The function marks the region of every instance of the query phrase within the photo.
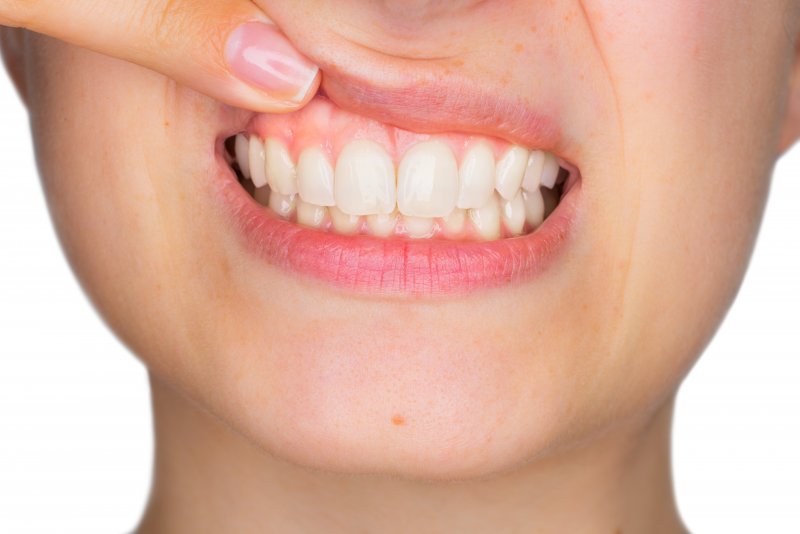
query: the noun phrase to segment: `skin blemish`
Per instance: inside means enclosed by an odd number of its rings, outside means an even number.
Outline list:
[[[522,43],[516,43],[516,45],[514,47],[514,51],[517,53],[521,53],[524,49],[524,47]]]
[[[399,414],[395,414],[391,417],[391,421],[393,425],[397,426],[401,426],[405,425],[406,421],[404,417]]]

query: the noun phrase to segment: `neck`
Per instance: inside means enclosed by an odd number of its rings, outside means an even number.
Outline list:
[[[630,533],[677,534],[686,532],[677,513],[672,488],[669,445],[673,398],[663,405],[646,423],[609,432],[556,457],[540,460],[496,477],[457,483],[430,483],[374,475],[352,476],[311,470],[281,461],[262,450],[155,379],[151,379],[156,441],[155,475],[150,500],[138,532],[277,532],[288,534],[303,532],[380,532],[389,534],[404,532],[523,532]]]

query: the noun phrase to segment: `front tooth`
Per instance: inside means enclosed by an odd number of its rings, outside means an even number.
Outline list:
[[[522,183],[522,188],[528,191],[534,191],[538,190],[540,186],[540,182],[546,158],[546,154],[542,151],[532,151],[529,157]]]
[[[456,208],[448,215],[442,218],[445,231],[451,235],[457,235],[462,232],[466,216],[466,211],[462,209]]]
[[[296,206],[298,223],[307,226],[315,228],[321,227],[325,219],[326,211],[327,211],[325,207],[310,203],[298,198]]]
[[[529,155],[529,151],[521,146],[515,145],[508,149],[507,151],[497,164],[495,180],[495,187],[498,192],[504,199],[509,200],[513,199],[521,185],[528,161]]]
[[[494,154],[490,146],[485,143],[480,143],[471,147],[464,157],[459,170],[459,191],[457,207],[464,209],[481,207],[486,203],[493,192],[495,179],[495,161]]]
[[[321,206],[330,206],[335,204],[334,193],[334,170],[324,152],[320,148],[312,147],[303,150],[298,160],[297,169],[297,186],[300,197],[306,202]]]
[[[488,240],[499,239],[500,235],[500,221],[501,215],[500,211],[499,200],[494,194],[485,205],[480,208],[468,210],[469,216],[477,232],[483,239]]]
[[[266,142],[266,175],[270,186],[273,191],[285,195],[292,195],[297,193],[296,169],[286,146],[279,139],[269,138]]]
[[[404,216],[404,226],[409,237],[414,238],[427,238],[433,236],[434,226],[434,222],[432,218],[426,217],[422,217]]]
[[[269,208],[284,219],[288,219],[295,209],[296,199],[296,195],[284,195],[272,190],[269,196]]]
[[[367,218],[367,224],[370,231],[373,235],[381,237],[388,237],[394,233],[397,222],[397,214],[396,212],[389,214],[379,214],[369,215]]]
[[[537,227],[544,221],[545,208],[545,204],[541,193],[538,189],[535,191],[523,191],[522,196],[525,206],[525,217],[530,226]]]
[[[336,167],[334,185],[336,206],[344,213],[354,215],[388,214],[395,210],[396,198],[396,187],[394,165],[388,153],[378,144],[367,140],[358,140],[348,143],[340,152]]]
[[[439,141],[426,141],[413,146],[404,156],[398,171],[398,207],[402,214],[415,217],[442,217],[450,213],[455,208],[458,192],[458,167],[454,154],[448,146]]]
[[[249,142],[249,170],[251,174],[251,179],[256,188],[260,188],[267,184],[265,168],[265,149],[263,144],[257,136],[251,136]]]
[[[345,234],[354,234],[358,229],[360,217],[356,215],[347,214],[342,211],[336,206],[331,206],[329,210],[333,227],[338,233]]]
[[[544,165],[540,180],[541,185],[549,189],[552,189],[556,183],[560,169],[560,167],[556,158],[553,154],[547,153],[544,160]]]
[[[250,178],[249,153],[249,140],[244,134],[238,134],[235,138],[235,156],[240,170],[243,176],[248,179]]]
[[[503,221],[507,230],[514,235],[518,235],[522,233],[526,218],[525,208],[525,204],[522,197],[522,193],[518,193],[511,201],[503,200],[501,208]]]

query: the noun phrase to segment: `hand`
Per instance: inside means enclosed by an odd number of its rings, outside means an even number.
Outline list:
[[[286,112],[302,107],[315,93],[321,80],[318,68],[295,49],[287,39],[250,0],[0,0],[0,25],[25,28],[109,55],[124,59],[160,72],[211,97],[235,106],[263,112]]]

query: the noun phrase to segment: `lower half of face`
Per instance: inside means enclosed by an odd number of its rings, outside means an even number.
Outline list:
[[[315,1],[314,21],[299,17],[292,2],[269,2],[269,12],[300,47],[322,65],[324,92],[299,113],[277,116],[230,108],[138,67],[39,37],[30,39],[31,119],[47,197],[65,251],[89,294],[119,336],[159,375],[261,446],[293,462],[329,469],[431,478],[471,477],[503,470],[573,443],[618,421],[643,414],[668,397],[717,327],[738,286],[756,233],[772,164],[789,46],[777,36],[781,13],[720,2],[681,1],[645,8],[635,1],[565,3],[533,11],[528,2],[454,3],[447,14],[399,3]],[[340,28],[371,28],[342,36]]]

